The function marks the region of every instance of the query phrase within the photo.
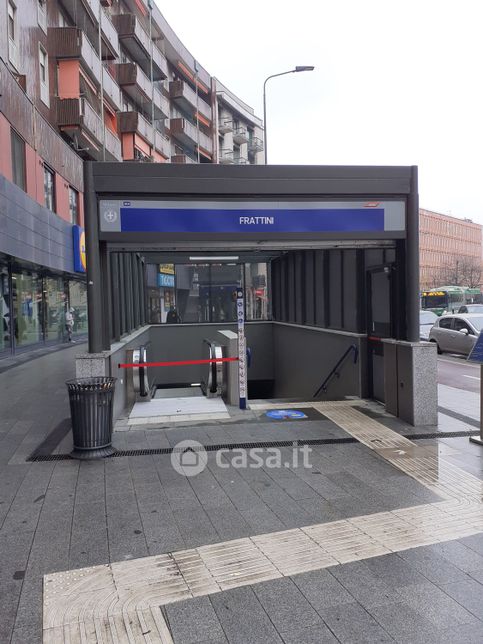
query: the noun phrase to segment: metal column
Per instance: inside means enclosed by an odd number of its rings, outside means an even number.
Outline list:
[[[92,162],[84,162],[84,204],[86,239],[86,260],[88,311],[88,343],[89,353],[100,353],[103,349],[103,328],[102,283],[99,247],[97,202],[94,187]]]
[[[417,166],[411,166],[411,188],[407,203],[407,230],[406,253],[406,274],[407,278],[406,289],[407,335],[407,340],[413,342],[419,342],[419,233],[419,209],[418,186],[418,177]]]

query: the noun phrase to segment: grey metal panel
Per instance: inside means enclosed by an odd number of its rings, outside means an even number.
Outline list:
[[[304,282],[303,286],[305,290],[304,303],[305,309],[304,318],[304,322],[309,325],[315,325],[316,322],[315,317],[315,295],[314,290],[315,284],[314,280],[315,260],[313,251],[304,251],[304,258],[305,263],[304,274]]]
[[[169,164],[153,164],[149,166],[126,162],[122,164],[96,163],[94,169],[96,191],[100,193],[163,194],[198,195],[208,194],[229,195],[233,196],[246,194],[257,195],[404,195],[410,193],[411,167],[361,166],[223,166],[209,164],[180,166],[173,167]]]
[[[397,346],[395,342],[391,341],[383,341],[384,349],[384,386],[386,411],[398,417],[398,377],[397,354]]]
[[[236,332],[236,324],[219,323],[221,324],[174,325],[153,325],[150,330],[151,350],[152,359],[156,361],[169,361],[203,359],[202,344],[204,339],[216,339],[219,343],[220,337],[217,331],[229,329]],[[252,322],[245,325],[246,345],[252,349],[252,365],[248,372],[248,380],[271,380],[274,376],[273,361],[272,324],[268,322]],[[157,367],[152,369],[152,375],[155,382],[159,384],[166,384],[192,382],[201,382],[203,374],[206,370],[205,365],[190,365],[175,367]]]
[[[341,251],[337,250],[329,250],[329,281],[329,326],[333,328],[342,328],[342,289],[343,285],[342,278],[342,258]]]
[[[397,347],[398,395],[398,416],[406,420],[413,424],[414,408],[413,400],[415,395],[414,390],[413,356],[411,346],[398,344]]]
[[[315,258],[315,311],[316,325],[322,327],[326,327],[326,283],[327,279],[326,272],[326,253],[327,251],[319,250],[314,252]]]
[[[295,322],[298,324],[303,324],[305,316],[304,305],[304,296],[305,292],[303,280],[304,258],[304,253],[300,251],[294,252],[294,270],[295,292],[294,305],[295,303]]]
[[[273,318],[277,320],[281,320],[281,267],[282,263],[280,259],[276,259],[271,262],[271,272],[272,280],[271,278],[272,290],[271,289],[272,296],[272,310]]]
[[[333,331],[279,324],[274,323],[273,333],[275,386],[274,397],[299,397],[309,401],[317,389],[330,372],[347,348],[352,344],[360,345],[360,338],[348,336]],[[352,360],[348,360],[342,368],[338,379],[332,381],[327,394],[323,394],[320,398],[330,400],[352,395],[360,396],[362,391],[361,362],[354,365]]]
[[[358,279],[357,251],[353,250],[342,250],[343,272],[343,283],[342,287],[343,301],[343,329],[351,331],[358,332],[357,315],[357,306],[359,298]]]
[[[296,322],[295,303],[295,260],[294,253],[289,253],[287,256],[286,290],[287,294],[287,315],[286,320],[294,323]]]
[[[0,175],[0,251],[24,261],[36,263],[51,269],[65,272],[74,273],[73,266],[73,253],[72,226],[47,209],[41,206],[15,185]]]

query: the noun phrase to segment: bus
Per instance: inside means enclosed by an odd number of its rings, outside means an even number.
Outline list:
[[[470,303],[480,303],[482,300],[480,289],[457,286],[442,286],[421,293],[421,309],[433,311],[436,315],[440,316],[446,313],[455,313],[459,310],[460,306]]]

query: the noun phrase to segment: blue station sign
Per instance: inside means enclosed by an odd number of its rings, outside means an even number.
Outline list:
[[[403,201],[325,202],[308,202],[272,201],[268,202],[230,201],[205,202],[200,201],[100,201],[100,231],[108,232],[137,233],[141,232],[174,233],[362,233],[404,232],[405,228],[405,206]]]

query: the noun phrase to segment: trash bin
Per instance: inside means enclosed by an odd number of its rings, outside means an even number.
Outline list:
[[[116,378],[110,377],[92,377],[90,378],[78,378],[66,382],[69,394],[74,448],[71,453],[72,457],[80,459],[93,459],[112,455],[116,450],[112,447],[113,401]]]

